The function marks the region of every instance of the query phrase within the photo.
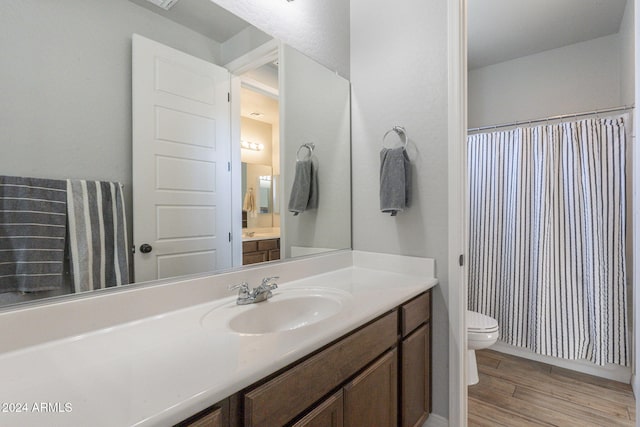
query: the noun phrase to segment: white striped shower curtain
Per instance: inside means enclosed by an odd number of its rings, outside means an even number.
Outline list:
[[[468,162],[470,219],[469,308],[496,318],[500,326],[500,339],[511,345],[527,348],[540,354],[568,359],[585,359],[600,365],[608,363],[627,365],[629,359],[627,341],[625,238],[625,130],[622,118],[595,119],[472,135],[468,137]]]

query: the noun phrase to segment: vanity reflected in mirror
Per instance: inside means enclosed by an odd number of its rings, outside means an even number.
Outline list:
[[[0,175],[61,180],[71,179],[122,184],[130,281],[143,281],[219,271],[243,266],[245,243],[278,238],[277,247],[269,242],[265,261],[351,248],[349,82],[208,0],[180,0],[168,11],[143,0],[66,0],[55,4],[36,0],[0,2],[0,25],[3,29],[0,47],[4,61],[0,71],[0,117],[3,154],[0,158]],[[190,97],[179,95],[174,108],[154,106],[149,117],[169,119],[145,127],[153,141],[164,148],[225,147],[229,160],[219,162],[211,175],[188,155],[157,151],[152,168],[137,170],[134,145],[135,135],[146,119],[138,114],[132,70],[132,34],[227,70],[230,118],[198,128],[205,121],[187,119],[180,102]],[[316,146],[313,154],[318,204],[296,216],[287,209],[297,164],[296,153],[300,146],[311,141]],[[73,264],[65,255],[62,285],[52,290],[33,292],[0,292],[0,306],[77,293],[72,277]],[[170,73],[182,85],[180,90],[189,90],[194,79],[180,78],[183,68],[156,59],[156,92],[164,96],[175,88],[165,79]],[[148,177],[160,197],[152,209],[142,208],[145,191],[135,180],[136,175]],[[180,198],[188,193],[192,195],[214,194],[217,199],[230,201],[212,206],[196,202],[180,205]],[[185,245],[213,239],[224,241],[225,262],[219,263],[212,256],[217,249]],[[216,133],[215,144],[208,140],[187,141],[184,136],[207,134],[209,128]],[[139,257],[152,255],[159,259],[145,274]],[[265,104],[276,103],[277,122],[268,122]],[[246,195],[253,187],[255,202],[251,210],[245,210]],[[153,235],[140,240],[136,235],[148,222]],[[195,104],[207,104],[207,95],[201,92],[191,95]],[[269,147],[255,135],[259,129],[270,134]],[[0,240],[12,239],[6,228],[0,228]],[[211,220],[227,219],[212,232]],[[180,243],[169,252],[161,252],[171,243]],[[171,171],[170,175],[153,175],[159,171]],[[0,262],[14,262],[13,254]],[[228,182],[218,176],[228,172]],[[9,253],[10,246],[4,244],[3,253]]]
[[[242,264],[246,265],[262,262],[280,260],[280,214],[276,212],[277,196],[275,182],[277,178],[272,175],[272,166],[253,164],[242,162],[242,192],[243,196],[242,213]]]

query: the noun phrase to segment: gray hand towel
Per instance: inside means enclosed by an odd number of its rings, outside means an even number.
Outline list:
[[[383,213],[389,213],[393,216],[409,207],[410,203],[411,181],[411,165],[408,156],[404,147],[392,148],[394,149],[383,148],[380,153],[381,164],[380,169],[380,208]]]
[[[311,165],[311,175],[310,179],[311,179],[309,199],[307,205],[306,210],[314,209],[318,209],[318,191],[317,166],[310,159]]]
[[[64,253],[66,230],[66,182],[61,180],[0,176],[0,293],[17,291],[30,292],[59,289],[62,285]]]
[[[311,159],[296,162],[294,182],[292,186],[288,207],[288,210],[296,215],[310,209],[315,209],[318,205],[318,195],[317,178],[315,168]]]

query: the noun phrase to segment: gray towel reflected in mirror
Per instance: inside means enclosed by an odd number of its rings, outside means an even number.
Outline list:
[[[299,160],[296,162],[294,182],[292,186],[288,207],[288,210],[294,214],[294,216],[299,214],[307,210],[317,208],[318,204],[318,195],[317,170],[311,159],[306,160]]]

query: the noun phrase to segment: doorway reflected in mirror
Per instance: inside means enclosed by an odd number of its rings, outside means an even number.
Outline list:
[[[276,208],[278,197],[275,184],[274,169],[279,168],[279,114],[277,65],[270,63],[255,70],[251,71],[244,81],[240,96],[241,112],[241,155],[242,221],[242,265],[276,260],[280,259],[280,221],[279,208]]]

